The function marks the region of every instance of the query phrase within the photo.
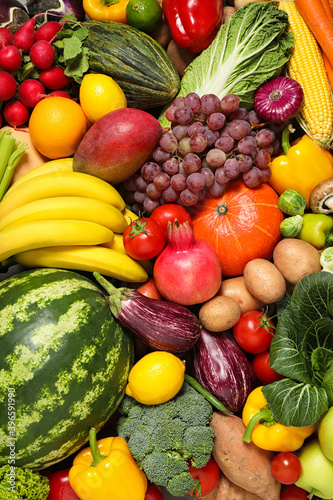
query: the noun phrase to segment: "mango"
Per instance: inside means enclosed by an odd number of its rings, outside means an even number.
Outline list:
[[[83,138],[74,155],[73,162],[73,170],[96,176],[114,185],[121,183],[136,173],[152,154],[157,146],[163,130],[157,119],[152,115],[142,110],[134,108],[125,108],[112,111],[102,117],[91,126]]]

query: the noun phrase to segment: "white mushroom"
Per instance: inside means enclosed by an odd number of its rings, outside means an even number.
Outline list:
[[[328,178],[317,185],[312,191],[309,198],[309,203],[311,210],[315,213],[329,214],[333,213],[333,178]]]

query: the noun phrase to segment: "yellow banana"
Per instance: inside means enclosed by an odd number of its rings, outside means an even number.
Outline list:
[[[113,237],[113,232],[109,229],[99,224],[93,222],[69,220],[48,220],[44,221],[36,221],[8,228],[0,232],[0,262],[5,260],[17,253],[38,248],[48,247],[56,245],[96,245],[110,241]]]
[[[17,226],[25,223],[34,221],[67,219],[78,220],[83,220],[98,223],[116,232],[120,233],[124,231],[127,226],[127,222],[121,211],[112,205],[104,201],[83,197],[61,196],[36,200],[18,207],[5,215],[0,220],[0,231],[10,227]]]
[[[102,246],[113,250],[127,255],[123,241],[123,234],[115,233],[113,238],[112,240],[101,245]],[[147,272],[149,276],[153,274],[153,265],[151,260],[144,260],[142,261],[138,261],[144,268]]]
[[[26,267],[52,267],[92,272],[96,271],[102,274],[122,281],[133,282],[147,282],[148,276],[141,264],[125,254],[100,246],[56,246],[53,247],[27,251],[15,255],[16,262]]]
[[[51,172],[29,179],[24,182],[11,192],[8,191],[0,203],[0,218],[16,208],[30,202],[35,200],[59,196],[80,196],[97,199],[113,205],[121,211],[125,208],[125,203],[117,189],[105,181],[94,176],[88,174],[76,172]]]
[[[138,215],[131,211],[127,208],[125,208],[122,212],[124,215],[127,221],[128,225],[133,221],[138,219],[139,217]]]
[[[66,171],[73,171],[73,158],[62,158],[64,159],[59,159],[46,162],[34,168],[19,178],[7,191],[8,192],[14,190],[18,186],[27,180],[37,176],[42,175],[46,173]]]

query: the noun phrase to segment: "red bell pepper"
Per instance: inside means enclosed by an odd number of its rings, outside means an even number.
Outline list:
[[[47,500],[79,500],[79,497],[75,493],[71,487],[69,483],[68,474],[70,469],[68,468],[66,469],[57,471],[52,474],[49,479],[50,491]]]
[[[187,48],[190,52],[195,53],[200,52],[209,46],[215,37],[221,25],[223,14],[223,0],[163,0],[162,7],[163,13],[168,23],[174,42],[180,47]]]

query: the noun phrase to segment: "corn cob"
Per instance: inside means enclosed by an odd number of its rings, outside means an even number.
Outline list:
[[[286,66],[286,75],[295,80],[302,86],[304,97],[302,106],[296,118],[303,130],[321,147],[329,148],[333,139],[333,106],[332,93],[327,75],[321,50],[314,36],[306,24],[299,12],[294,2],[286,0],[279,3],[279,8],[287,12],[290,24],[290,30],[294,35],[294,47],[292,55]]]

